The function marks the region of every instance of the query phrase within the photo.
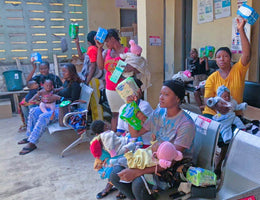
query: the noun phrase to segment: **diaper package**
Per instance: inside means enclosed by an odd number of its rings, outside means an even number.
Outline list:
[[[125,121],[129,124],[136,130],[140,130],[142,128],[141,121],[141,120],[137,118],[136,114],[140,111],[140,109],[136,103],[136,102],[133,101],[133,102],[126,104],[126,105],[122,111],[121,115],[120,116],[121,119]]]
[[[104,43],[105,40],[108,33],[109,32],[105,29],[101,27],[99,27],[96,34],[96,40],[100,42],[100,43]]]
[[[237,10],[237,14],[244,18],[245,19],[246,19],[249,24],[252,25],[255,23],[259,16],[259,14],[251,7],[246,4],[244,4]]]
[[[212,171],[197,167],[189,167],[189,168],[186,175],[187,180],[191,183],[196,186],[205,186],[216,185],[216,176],[214,172],[212,172]]]
[[[214,57],[215,49],[215,47],[213,46],[206,46],[205,49],[205,56],[211,59]]]
[[[139,90],[138,86],[137,85],[132,77],[129,77],[127,78],[117,85],[116,90],[120,96],[125,102],[126,103],[127,103],[126,98],[127,100],[127,97],[132,95],[134,94],[136,95],[138,90]]]
[[[32,53],[31,56],[31,62],[37,63],[41,63],[42,62],[42,58],[40,53],[36,52],[34,53]]]
[[[125,67],[127,64],[128,63],[126,63],[121,60],[119,60],[115,69],[111,77],[110,76],[110,81],[115,82],[113,83],[117,83],[123,72]]]

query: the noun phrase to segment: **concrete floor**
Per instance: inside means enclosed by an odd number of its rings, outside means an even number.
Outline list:
[[[18,133],[17,131],[21,123],[19,115],[13,115],[13,118],[3,119],[0,120],[0,191],[0,200],[44,200],[94,200],[97,193],[101,191],[106,186],[106,180],[100,180],[98,173],[93,170],[94,159],[89,150],[89,142],[83,143],[66,153],[63,159],[59,155],[64,148],[77,138],[75,131],[68,131],[51,135],[47,131],[42,137],[36,150],[26,155],[22,156],[18,154],[24,145],[17,145],[17,142],[25,137],[25,133]],[[105,198],[103,200],[115,200],[116,191]]]
[[[25,199],[32,200],[92,200],[96,199],[96,194],[102,190],[106,184],[106,180],[101,180],[97,172],[93,170],[94,159],[89,150],[89,142],[83,143],[66,153],[64,158],[59,157],[62,150],[66,147],[78,137],[73,130],[57,133],[50,135],[47,130],[40,140],[36,150],[24,156],[18,155],[23,146],[16,143],[25,137],[25,133],[18,133],[17,131],[21,123],[19,115],[13,114],[12,118],[0,119],[0,194],[0,199],[7,200],[21,200]],[[192,110],[194,112],[199,112],[199,109],[194,106],[195,103],[193,98],[191,98],[191,105],[187,104],[183,104],[183,108]],[[114,200],[117,192],[111,194],[104,198],[104,200]],[[159,197],[161,199],[168,200],[168,195]]]

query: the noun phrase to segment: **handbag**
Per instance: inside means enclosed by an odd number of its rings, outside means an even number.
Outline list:
[[[61,102],[61,103],[59,107],[58,117],[58,121],[60,126],[65,127],[64,122],[63,124],[63,119],[65,115],[69,112],[70,112],[70,107],[71,101],[65,101]]]

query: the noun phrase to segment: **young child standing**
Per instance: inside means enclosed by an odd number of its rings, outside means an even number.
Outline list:
[[[27,85],[29,89],[29,93],[25,96],[25,102],[26,102],[28,103],[33,96],[37,93],[39,89],[39,85],[36,81],[32,80],[30,81],[29,81]]]
[[[53,83],[52,81],[47,79],[44,83],[43,85],[43,89],[42,89],[35,94],[31,99],[30,101],[32,101],[40,99],[41,100],[41,104],[40,102],[39,106],[42,112],[54,111],[55,109],[55,101],[50,101],[50,98],[48,98],[54,94],[54,88]]]

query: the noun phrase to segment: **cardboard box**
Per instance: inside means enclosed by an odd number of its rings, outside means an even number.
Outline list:
[[[0,102],[0,119],[11,118],[12,116],[12,112],[11,103],[10,99],[1,99]]]

